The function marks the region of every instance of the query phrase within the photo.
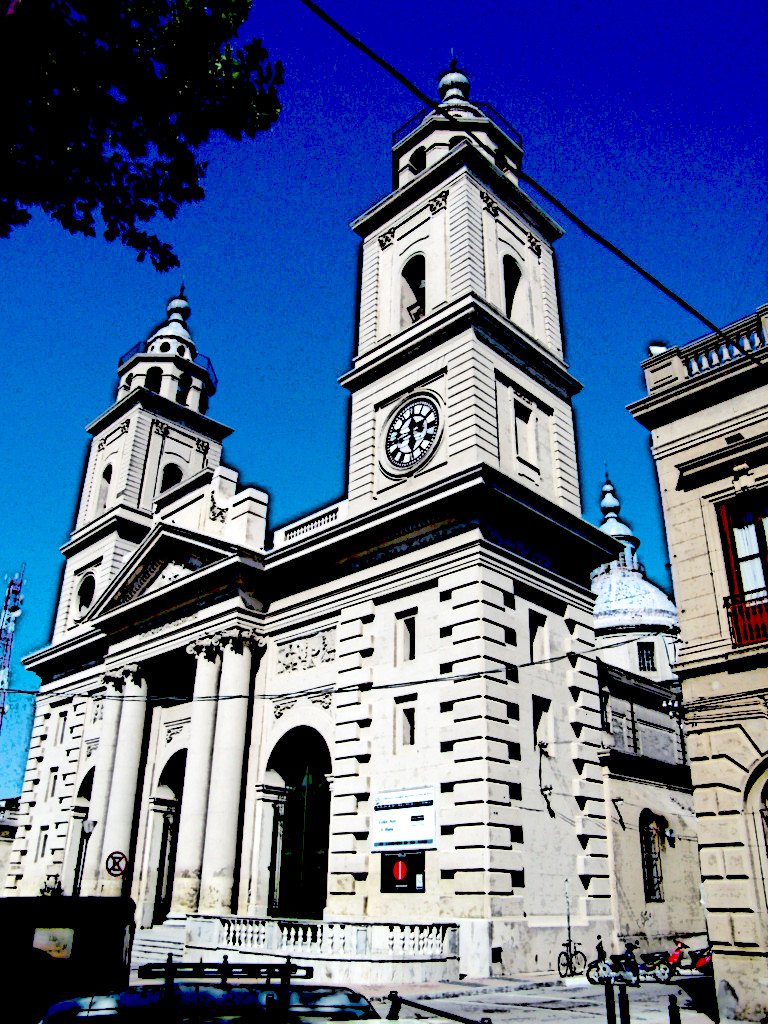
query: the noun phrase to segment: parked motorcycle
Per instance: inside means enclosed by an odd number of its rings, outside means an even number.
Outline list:
[[[593,960],[587,967],[586,976],[589,982],[593,984],[604,984],[610,982],[639,986],[641,974],[641,968],[635,956],[635,951],[638,947],[638,943],[628,942],[625,945],[625,952],[621,954],[613,954],[604,959]]]
[[[640,954],[640,979],[646,981],[652,981],[664,983],[672,976],[673,970],[669,962],[667,951],[657,951]]]
[[[709,975],[713,974],[711,946],[695,950],[691,949],[681,940],[675,939],[675,950],[669,954],[668,961],[671,971],[671,975],[691,975],[700,974]]]

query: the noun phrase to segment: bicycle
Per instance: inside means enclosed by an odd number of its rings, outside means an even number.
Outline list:
[[[563,978],[568,977],[572,977],[584,973],[587,966],[587,962],[585,954],[577,948],[578,944],[570,939],[563,943],[564,949],[559,955],[557,963],[559,976]]]

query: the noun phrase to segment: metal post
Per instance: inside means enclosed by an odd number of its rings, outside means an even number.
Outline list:
[[[681,1024],[681,1017],[677,997],[674,993],[668,996],[669,1008],[669,1024]]]
[[[609,980],[605,982],[606,1020],[608,1024],[616,1024],[616,1012],[614,990],[614,986],[613,981]]]
[[[386,1017],[387,1020],[399,1020],[399,1014],[402,1003],[397,991],[393,990],[388,995],[391,1005]]]
[[[618,997],[619,1015],[621,1024],[630,1024],[630,1007],[628,994],[626,985],[618,984]]]

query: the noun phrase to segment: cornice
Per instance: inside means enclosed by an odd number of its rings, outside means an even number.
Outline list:
[[[508,206],[521,214],[533,224],[550,243],[564,235],[563,229],[525,193],[499,170],[471,143],[464,140],[436,163],[399,189],[391,193],[353,221],[350,227],[364,238],[378,230],[386,223],[429,194],[441,184],[446,183],[449,176],[465,168],[478,179],[478,183],[486,185]]]
[[[694,413],[707,409],[713,409],[717,405],[765,386],[768,382],[768,353],[763,351],[754,354],[754,358],[743,357],[672,385],[630,404],[626,408],[637,421],[650,430]],[[744,380],[750,373],[755,375],[752,380]]]
[[[736,468],[735,463],[743,463],[746,459],[750,469],[768,463],[768,431],[756,436],[750,437],[707,453],[682,463],[678,467],[680,488],[686,490],[696,487],[713,479],[721,478],[725,476],[732,477]]]
[[[418,355],[435,349],[467,328],[475,329],[477,338],[504,357],[550,391],[567,401],[583,387],[568,371],[567,364],[533,338],[512,324],[484,299],[475,293],[470,293],[440,308],[399,334],[387,338],[373,349],[355,357],[355,366],[338,380],[352,393],[386,373],[410,362]]]
[[[121,538],[140,542],[152,528],[152,514],[123,505],[116,505],[109,508],[107,512],[73,532],[69,541],[59,549],[68,558],[111,533],[117,533]]]
[[[220,442],[232,433],[233,429],[195,411],[172,401],[163,396],[140,387],[133,390],[119,400],[87,426],[86,430],[93,435],[97,434],[125,415],[136,406],[157,414],[175,423],[181,424],[189,429]]]

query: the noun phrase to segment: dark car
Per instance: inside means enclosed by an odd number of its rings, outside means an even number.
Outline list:
[[[276,986],[252,984],[215,984],[183,981],[170,984],[138,985],[119,991],[64,1000],[51,1006],[41,1024],[72,1024],[83,1019],[105,1018],[109,1021],[142,1024],[157,1022],[200,1024],[246,1024],[250,1022],[301,1024],[301,1022],[342,1021],[379,1019],[379,1015],[364,996],[348,988],[319,985]]]

